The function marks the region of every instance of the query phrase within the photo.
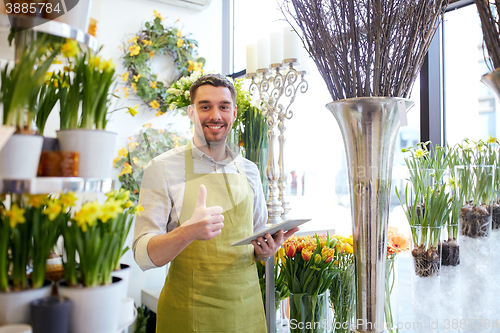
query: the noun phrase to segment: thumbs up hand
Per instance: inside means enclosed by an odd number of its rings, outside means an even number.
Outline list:
[[[213,238],[220,234],[224,224],[223,225],[224,216],[222,215],[223,209],[219,206],[206,207],[206,199],[207,191],[205,186],[201,185],[198,199],[192,217],[181,225],[183,227],[188,227],[192,229],[192,235],[195,240],[208,240]]]

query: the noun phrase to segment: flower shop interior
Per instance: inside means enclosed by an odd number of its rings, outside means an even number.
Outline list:
[[[144,168],[155,156],[188,143],[194,135],[188,113],[190,84],[205,73],[221,73],[235,85],[238,115],[226,142],[258,166],[267,207],[268,227],[289,220],[308,220],[268,261],[256,261],[268,332],[500,332],[500,281],[500,252],[493,248],[500,243],[500,114],[500,44],[499,3],[476,0],[427,1],[309,0],[134,0],[20,1],[0,0],[0,291],[0,332],[67,332],[76,333],[155,332],[157,305],[170,265],[144,271],[135,263],[132,249],[136,216],[144,212],[139,197]],[[112,290],[99,290],[123,282]]]

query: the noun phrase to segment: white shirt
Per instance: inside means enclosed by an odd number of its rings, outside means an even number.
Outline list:
[[[151,260],[147,251],[147,246],[150,239],[156,235],[160,235],[173,230],[177,227],[183,202],[185,186],[185,145],[171,150],[158,156],[149,162],[145,169],[140,191],[139,202],[144,208],[140,215],[136,217],[133,243],[132,248],[135,260],[143,271],[158,267]],[[256,165],[238,154],[234,160],[231,151],[227,148],[228,158],[222,161],[217,162],[197,148],[192,141],[193,168],[194,174],[224,173],[238,173],[235,163],[237,163],[240,169],[246,176],[253,192],[254,202],[253,223],[255,232],[265,227],[267,219],[267,210],[259,171]]]

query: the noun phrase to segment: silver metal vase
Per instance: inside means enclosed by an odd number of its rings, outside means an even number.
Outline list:
[[[492,71],[486,74],[481,77],[481,82],[486,85],[495,97],[498,103],[499,102],[500,104],[500,68]]]
[[[384,308],[385,286],[386,250],[393,160],[396,140],[400,125],[399,109],[406,111],[413,105],[412,101],[401,98],[375,97],[360,97],[333,102],[326,105],[336,118],[343,136],[346,154],[350,193],[356,277],[356,316],[353,331],[361,333],[370,332],[384,332]]]

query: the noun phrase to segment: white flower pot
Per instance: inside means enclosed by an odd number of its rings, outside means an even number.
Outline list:
[[[130,278],[131,267],[127,264],[120,264],[121,268],[120,270],[116,270],[112,272],[112,276],[115,277],[121,278],[123,282],[122,287],[121,294],[121,298],[126,298],[128,293],[128,289]]]
[[[0,179],[28,179],[36,177],[43,143],[43,137],[38,135],[13,134],[0,151]]]
[[[121,305],[121,297],[120,293],[123,282],[120,278],[113,277],[113,283],[109,285],[90,288],[67,287],[62,283],[57,284],[59,296],[69,298],[71,303],[70,318],[70,333],[105,333],[116,332],[118,328]]]
[[[48,281],[42,288],[34,289],[29,289],[21,291],[11,292],[0,292],[0,326],[10,324],[19,324],[21,323],[30,324],[30,303],[35,300],[44,298],[50,296],[52,291],[52,284]]]
[[[57,137],[59,141],[59,146],[61,151],[71,151],[79,153],[79,177],[88,178],[110,178],[111,176],[113,159],[116,153],[115,148],[117,133],[101,130],[71,129],[67,130],[61,130],[57,131]]]

